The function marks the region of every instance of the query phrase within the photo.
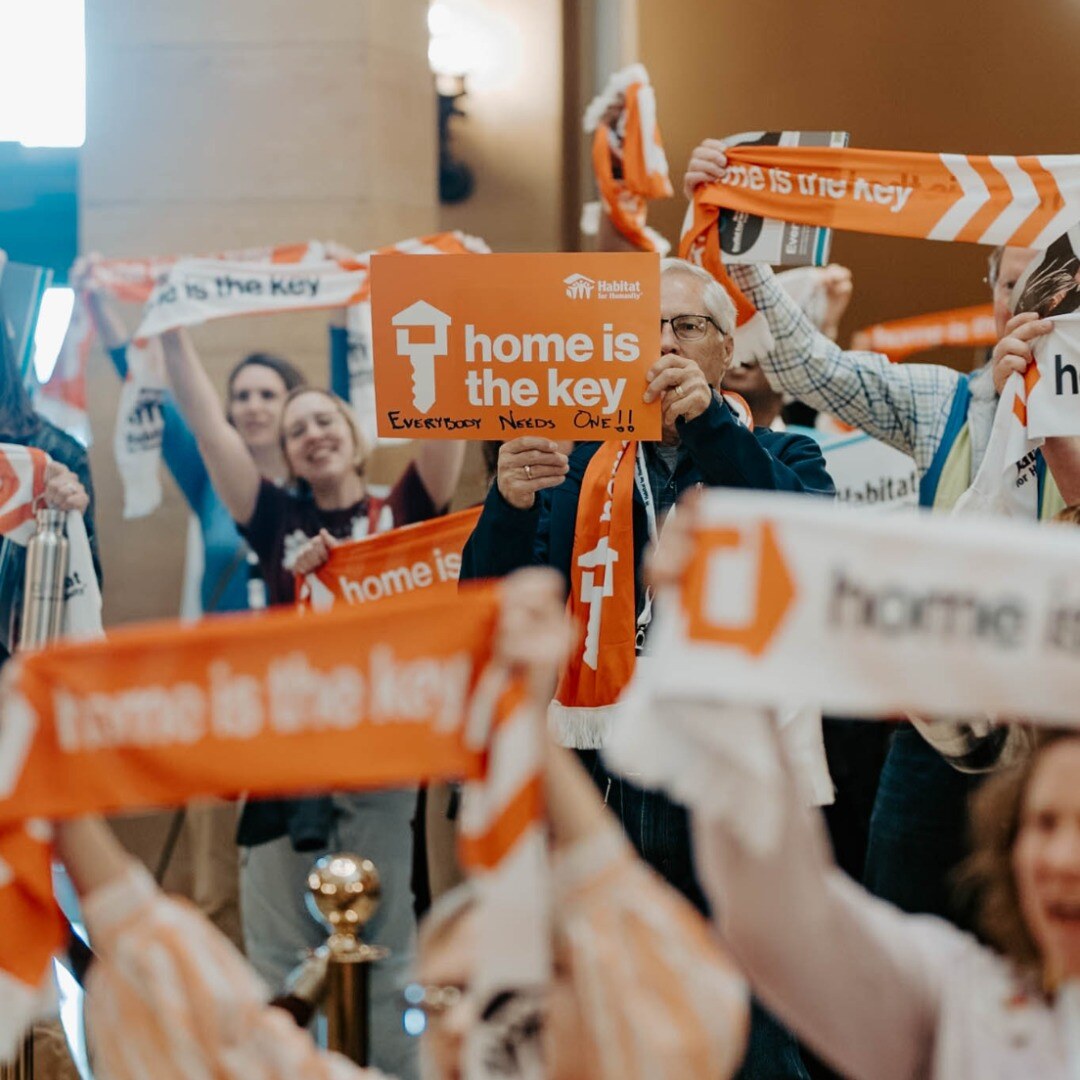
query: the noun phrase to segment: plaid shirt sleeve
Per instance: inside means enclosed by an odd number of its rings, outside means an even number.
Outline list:
[[[845,351],[818,331],[777,281],[769,267],[743,265],[732,267],[732,276],[760,312],[766,317],[775,345],[762,364],[771,384],[792,396],[855,427],[913,457],[921,474],[928,469],[943,437],[953,397],[961,376],[954,370],[940,365],[891,363],[885,356],[870,352]]]

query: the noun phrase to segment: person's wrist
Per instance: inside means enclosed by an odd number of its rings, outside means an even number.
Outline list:
[[[535,504],[535,493],[531,494],[519,494],[515,496],[509,492],[500,482],[497,486],[500,495],[505,503],[516,510],[528,511],[532,509]]]

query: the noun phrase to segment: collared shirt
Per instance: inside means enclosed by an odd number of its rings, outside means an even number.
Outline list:
[[[928,470],[943,438],[954,394],[963,375],[948,367],[928,364],[894,364],[882,355],[871,352],[845,351],[816,329],[767,268],[746,265],[733,267],[733,277],[755,306],[766,316],[775,346],[761,363],[772,384],[820,411],[827,412],[914,458],[921,475]],[[973,457],[980,461],[985,447],[980,446]]]

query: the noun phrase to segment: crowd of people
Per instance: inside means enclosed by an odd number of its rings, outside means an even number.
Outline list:
[[[804,713],[781,725],[761,717],[780,767],[768,796],[781,811],[781,842],[765,853],[734,828],[636,784],[604,763],[604,740],[618,719],[618,701],[580,708],[557,689],[575,637],[565,605],[592,511],[613,473],[618,443],[558,443],[530,434],[491,448],[492,481],[462,558],[461,579],[506,578],[494,662],[527,677],[529,708],[553,731],[543,767],[552,871],[554,974],[538,1030],[524,1034],[502,1075],[533,1076],[532,1053],[552,1077],[731,1077],[764,1080],[1076,1076],[1080,1061],[1080,1014],[1072,981],[1080,979],[1080,733],[930,720],[881,725]],[[462,1076],[462,1053],[478,1004],[469,991],[477,939],[484,933],[470,882],[434,899],[418,927],[413,871],[427,856],[416,829],[417,790],[319,792],[300,799],[192,807],[197,910],[169,899],[97,819],[62,823],[56,849],[77,888],[95,955],[86,1008],[95,1061],[103,1076],[296,1078],[374,1075],[324,1052],[269,998],[322,936],[303,904],[312,861],[333,850],[355,850],[378,864],[384,899],[365,936],[392,956],[375,967],[371,1009],[372,1065],[399,1079]],[[844,349],[834,339],[853,281],[841,267],[822,271],[829,317],[816,325],[766,266],[733,267],[733,279],[767,320],[774,345],[760,363],[735,356],[736,310],[730,295],[705,269],[680,259],[661,260],[660,351],[648,373],[643,402],[660,402],[663,438],[637,444],[633,484],[606,504],[632,535],[633,572],[622,601],[633,614],[634,656],[648,663],[651,613],[684,572],[700,487],[785,492],[828,500],[836,495],[818,440],[785,424],[786,402],[831,416],[912,457],[920,478],[920,505],[944,513],[965,493],[983,460],[1004,380],[1027,367],[1048,320],[1009,309],[1014,284],[1036,252],[1008,247],[991,253],[989,275],[999,343],[972,373]],[[464,442],[427,440],[388,491],[368,484],[369,445],[348,404],[273,353],[252,352],[229,372],[224,408],[184,329],[161,337],[171,394],[164,403],[163,458],[200,526],[203,548],[201,606],[205,615],[296,603],[295,574],[315,571],[338,545],[447,513],[463,470]],[[39,446],[51,456],[46,503],[84,511],[93,545],[93,492],[82,447],[34,413],[12,357],[4,353],[0,387],[0,442]],[[1075,522],[1080,498],[1080,439],[1054,438],[1038,456],[1039,519]],[[72,273],[119,376],[125,377],[128,331],[93,283],[91,258]],[[22,570],[19,549],[4,540],[0,553],[0,663],[15,649]],[[723,175],[724,147],[708,139],[690,157],[684,193]],[[402,991],[413,983],[428,1024],[420,1046],[402,1025]],[[227,881],[205,879],[224,853],[238,872],[239,906]],[[344,330],[331,327],[331,369],[343,367]]]

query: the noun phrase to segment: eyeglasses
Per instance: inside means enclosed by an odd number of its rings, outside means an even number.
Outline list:
[[[417,983],[411,983],[406,986],[400,995],[406,1008],[420,1010],[427,1018],[440,1017],[456,1007],[467,995],[467,989],[457,985],[425,985]]]
[[[681,341],[690,342],[702,339],[706,334],[710,323],[724,337],[724,333],[717,323],[708,315],[683,314],[667,319],[660,319],[661,334],[665,323],[669,323],[676,338]]]

